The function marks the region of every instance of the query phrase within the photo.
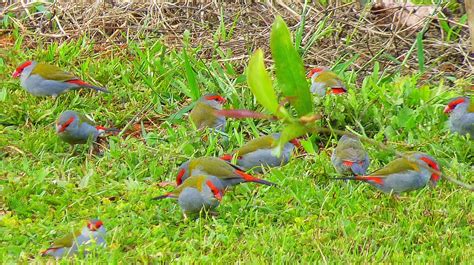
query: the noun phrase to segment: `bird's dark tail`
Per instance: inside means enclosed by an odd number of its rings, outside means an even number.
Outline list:
[[[337,178],[331,178],[331,180],[359,180],[355,177],[339,177]]]
[[[157,197],[152,198],[152,200],[159,200],[167,198],[174,198],[174,195],[172,193],[168,193]]]
[[[113,132],[111,133],[117,132],[121,131],[120,130],[116,128],[109,128],[102,126],[95,126],[97,130],[107,133]]]

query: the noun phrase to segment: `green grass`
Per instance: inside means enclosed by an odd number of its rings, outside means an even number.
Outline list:
[[[161,181],[174,179],[177,166],[190,157],[209,155],[216,156],[229,151],[261,133],[270,133],[281,129],[278,122],[242,120],[228,122],[229,142],[222,145],[211,133],[207,141],[201,140],[204,133],[194,131],[185,117],[173,116],[200,93],[217,92],[226,96],[230,107],[262,111],[253,98],[238,65],[214,60],[206,63],[195,58],[199,48],[182,51],[165,48],[159,41],[148,40],[105,52],[94,52],[94,42],[86,38],[73,42],[49,45],[38,42],[38,48],[22,50],[22,39],[17,37],[15,45],[1,51],[0,75],[3,85],[0,89],[0,195],[5,213],[0,216],[0,262],[46,262],[47,258],[40,257],[39,251],[48,247],[51,241],[77,227],[81,227],[86,219],[96,217],[103,220],[108,231],[108,247],[84,258],[79,256],[68,259],[99,263],[166,262],[261,263],[291,263],[295,261],[345,263],[351,262],[442,263],[469,263],[474,253],[474,202],[472,193],[446,181],[441,181],[435,189],[428,188],[406,194],[405,200],[397,201],[365,184],[330,181],[336,175],[329,158],[336,141],[336,136],[314,135],[306,142],[308,154],[294,159],[286,166],[272,170],[265,175],[266,179],[278,183],[278,187],[263,187],[252,184],[242,185],[227,193],[219,209],[219,217],[184,220],[176,203],[172,200],[154,201],[150,199],[168,190],[155,185]],[[415,74],[408,76],[384,73],[376,63],[372,73],[365,76],[361,87],[354,84],[358,76],[341,63],[333,67],[347,83],[351,92],[346,96],[315,99],[316,111],[327,114],[320,125],[340,129],[348,128],[384,143],[399,151],[412,150],[424,151],[439,159],[444,173],[469,183],[474,182],[473,159],[473,142],[448,132],[442,110],[449,98],[461,94],[461,90],[440,84],[426,84]],[[57,138],[54,131],[54,121],[63,110],[72,109],[89,114],[99,123],[122,128],[143,108],[150,104],[150,110],[141,119],[146,131],[141,138],[109,136],[109,146],[102,156],[89,156],[87,147],[78,147],[79,155],[72,156],[68,145]],[[114,93],[102,94],[86,91],[75,91],[60,96],[57,100],[33,97],[23,90],[9,75],[23,60],[32,59],[53,63],[96,84],[102,84]],[[371,171],[393,159],[393,153],[367,146],[372,159]],[[214,58],[231,57],[231,52],[217,49]],[[145,126],[151,120],[153,125]]]

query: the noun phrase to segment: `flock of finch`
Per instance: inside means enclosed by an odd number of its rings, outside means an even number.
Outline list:
[[[276,167],[286,164],[295,148],[301,147],[297,138],[285,144],[280,156],[274,152],[280,135],[278,133],[253,139],[232,153],[219,158],[213,157],[192,158],[179,167],[174,190],[154,199],[172,198],[176,199],[184,214],[195,214],[205,210],[212,210],[218,206],[227,188],[241,183],[252,182],[273,186],[275,184],[246,173],[250,170],[254,172],[262,172],[262,167]],[[425,187],[428,183],[435,185],[441,177],[435,173],[440,170],[438,162],[432,156],[419,152],[412,152],[392,161],[382,168],[366,175],[370,162],[368,154],[358,138],[345,134],[340,139],[330,158],[338,173],[351,176],[340,179],[355,180],[365,182],[386,193],[396,194]],[[70,90],[86,88],[108,93],[106,89],[91,85],[71,74],[49,64],[28,61],[17,67],[12,77],[20,78],[21,86],[35,96],[57,96]],[[60,139],[72,145],[90,143],[96,141],[98,137],[110,129],[95,124],[85,116],[70,109],[62,113],[56,123],[56,132]],[[105,246],[105,229],[102,222],[94,219],[89,221],[85,227],[54,242],[51,247],[41,253],[45,255],[50,255],[57,258],[72,255],[79,251],[79,247],[94,244]],[[215,94],[208,94],[201,97],[196,103],[189,116],[196,128],[211,128],[222,131],[226,125],[226,118],[218,114],[226,100],[222,96]],[[451,100],[443,111],[449,115],[450,130],[474,139],[474,102],[468,97],[458,97]],[[312,79],[311,92],[321,96],[345,93],[346,89],[335,73],[323,68],[315,68],[309,72],[308,77]],[[230,163],[234,158],[235,164]]]

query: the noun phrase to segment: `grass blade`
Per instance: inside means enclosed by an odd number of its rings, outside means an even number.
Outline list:
[[[423,32],[419,32],[417,35],[416,40],[417,53],[419,69],[420,72],[424,72],[425,68],[425,60],[423,46]]]

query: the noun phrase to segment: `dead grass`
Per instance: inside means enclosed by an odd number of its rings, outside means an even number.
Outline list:
[[[0,14],[14,14],[14,25],[25,35],[30,46],[34,46],[38,37],[44,38],[46,42],[59,42],[77,38],[86,34],[96,41],[96,51],[105,51],[111,46],[125,47],[129,41],[147,38],[161,38],[169,47],[182,47],[183,33],[189,30],[191,44],[202,48],[199,56],[203,59],[231,60],[244,66],[250,53],[257,47],[262,47],[268,51],[270,29],[275,15],[281,15],[295,32],[299,26],[303,7],[302,3],[280,4],[249,3],[245,1],[239,4],[217,4],[213,2],[191,4],[188,0],[177,3],[120,3],[112,1],[94,1],[80,4],[67,1],[52,4],[44,3],[48,12],[33,12],[32,4],[17,3],[4,7]],[[408,26],[403,22],[393,22],[401,8],[374,8],[367,13],[357,9],[353,3],[324,7],[312,4],[308,10],[302,44],[306,45],[316,30],[316,24],[326,19],[325,25],[334,29],[331,33],[317,40],[305,54],[305,64],[331,66],[338,60],[348,60],[357,54],[361,56],[349,66],[358,72],[371,71],[374,62],[377,61],[389,72],[418,70],[416,49],[409,53],[415,42],[417,33],[424,28],[424,54],[427,67],[426,77],[430,79],[440,79],[446,74],[460,78],[469,78],[473,71],[473,64],[468,58],[468,27],[462,24],[461,38],[448,43],[442,40],[443,32],[437,19],[437,15],[420,20],[417,24]],[[222,39],[222,34],[217,34],[221,21],[221,17],[227,31],[234,27],[231,38]],[[214,50],[218,46],[224,50],[232,50],[232,58],[220,58]],[[1,29],[0,45],[11,43],[7,34],[13,29]],[[447,19],[451,26],[457,24],[455,16]]]

